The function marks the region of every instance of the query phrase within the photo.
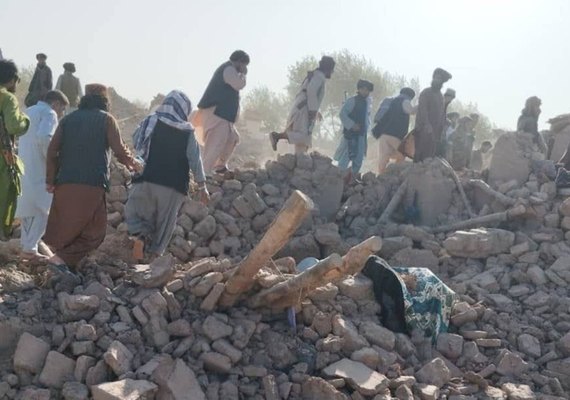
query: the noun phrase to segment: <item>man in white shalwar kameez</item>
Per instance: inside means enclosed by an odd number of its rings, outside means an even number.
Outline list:
[[[62,117],[69,102],[66,96],[61,91],[55,90],[47,93],[44,100],[29,108],[25,111],[30,119],[30,126],[26,134],[19,138],[19,154],[25,166],[25,170],[21,180],[22,192],[18,200],[16,215],[21,221],[21,246],[24,257],[32,258],[43,258],[51,254],[41,255],[38,249],[41,239],[45,232],[53,194],[46,192],[46,160],[48,147],[58,125],[58,119]],[[48,246],[42,246],[44,252]]]
[[[306,153],[311,146],[312,142],[311,136],[314,125],[319,115],[319,110],[325,94],[325,88],[326,80],[329,79],[334,71],[335,63],[332,57],[327,56],[323,56],[319,63],[319,67],[316,70],[309,72],[302,84],[300,90],[296,96],[291,110],[287,119],[285,131],[281,133],[273,132],[270,135],[271,144],[274,151],[277,151],[277,143],[282,139],[286,139],[290,144],[294,145],[295,150],[295,154]]]
[[[227,164],[239,141],[239,134],[235,126],[240,110],[240,92],[246,85],[247,67],[250,61],[249,55],[241,50],[234,51],[228,61],[219,66],[215,72],[198,105],[198,112],[192,117],[196,138],[201,147],[201,152],[204,171],[209,175],[215,173],[228,176],[232,174],[228,168]]]

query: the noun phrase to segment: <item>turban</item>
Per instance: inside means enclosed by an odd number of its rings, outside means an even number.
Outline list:
[[[330,70],[334,68],[335,64],[335,62],[333,58],[329,56],[323,56],[319,62],[319,69]]]
[[[363,88],[367,88],[371,93],[374,89],[374,86],[372,82],[366,80],[360,79],[359,80],[357,83],[357,89]]]
[[[69,71],[73,73],[77,71],[76,70],[74,63],[68,62],[67,62],[63,64],[63,66],[64,70]]]
[[[448,88],[447,88],[444,94],[444,96],[446,96],[454,98],[456,97],[456,91],[454,89]]]
[[[85,95],[97,95],[105,97],[108,97],[107,88],[107,87],[101,84],[94,83],[92,84],[87,84],[85,87]]]
[[[441,68],[436,68],[434,71],[433,75],[435,76],[437,74],[441,74],[445,82],[451,79],[452,77],[452,75],[447,71]]]

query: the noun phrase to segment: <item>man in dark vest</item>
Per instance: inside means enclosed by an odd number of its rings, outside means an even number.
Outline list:
[[[46,63],[47,57],[43,52],[36,55],[37,65],[29,87],[29,91],[25,99],[25,105],[29,107],[36,104],[40,100],[51,90],[53,89],[53,82],[52,71]]]
[[[133,259],[142,260],[146,253],[150,260],[162,255],[166,249],[174,232],[179,211],[188,195],[191,170],[199,188],[199,198],[204,204],[209,200],[199,147],[194,136],[194,129],[188,120],[192,107],[190,100],[183,92],[174,90],[167,95],[160,106],[142,122],[133,137],[137,156],[146,161],[143,174],[134,178],[125,211],[129,234],[135,238],[133,245]]]
[[[379,139],[379,150],[378,173],[382,174],[385,170],[391,158],[396,162],[400,162],[404,160],[404,156],[398,150],[402,140],[408,132],[409,127],[410,115],[415,114],[416,108],[411,105],[411,101],[415,96],[415,91],[408,87],[401,89],[400,94],[391,101],[387,111],[373,129],[373,135]]]
[[[367,134],[370,123],[370,109],[371,104],[369,95],[374,90],[374,85],[369,81],[360,79],[357,84],[357,94],[346,100],[340,112],[340,117],[343,128],[343,135],[334,157],[340,169],[346,171],[345,180],[346,184],[352,180],[357,181],[367,148]],[[348,168],[350,162],[352,168]]]
[[[47,155],[46,190],[54,195],[50,211],[44,241],[54,250],[54,255],[49,261],[59,269],[68,271],[67,266],[75,266],[91,251],[96,249],[104,240],[107,227],[106,192],[109,188],[109,166],[111,158],[110,150],[112,150],[118,161],[133,171],[141,170],[141,166],[133,157],[121,138],[117,122],[112,115],[108,113],[109,105],[106,86],[92,83],[85,88],[86,95],[81,99],[78,110],[68,115],[62,119],[49,145]]]
[[[76,110],[80,99],[83,95],[83,93],[80,81],[74,74],[76,71],[75,63],[67,62],[63,64],[64,73],[60,75],[56,84],[56,89],[61,91],[65,94],[68,99],[69,103],[68,113]]]
[[[250,61],[249,55],[240,49],[232,53],[229,60],[217,68],[198,105],[199,110],[192,121],[196,129],[196,137],[202,148],[202,157],[205,174],[217,173],[228,177],[232,175],[228,168],[227,163],[239,141],[239,134],[234,126],[239,115],[240,103],[240,92],[246,85],[247,67]]]

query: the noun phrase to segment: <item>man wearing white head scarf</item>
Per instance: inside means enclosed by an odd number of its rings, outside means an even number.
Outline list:
[[[194,134],[194,127],[187,121],[192,109],[191,102],[185,94],[179,91],[171,91],[154,113],[145,118],[133,136],[137,156],[146,162],[142,174],[133,178],[133,184],[126,206],[126,220],[130,234],[135,237],[133,252],[133,258],[141,260],[146,253],[152,258],[162,255],[167,248],[175,228],[178,214],[189,192],[190,170],[194,176],[194,180],[198,183],[200,200],[205,204],[209,197],[206,185],[200,150]]]

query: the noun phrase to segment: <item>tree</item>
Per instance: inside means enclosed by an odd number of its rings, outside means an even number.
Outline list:
[[[244,113],[253,112],[261,117],[261,128],[269,132],[272,131],[279,131],[283,130],[288,111],[288,106],[287,101],[284,95],[273,92],[265,86],[261,86],[253,89],[246,97],[244,101]]]
[[[359,79],[365,79],[371,81],[374,85],[373,100],[373,110],[376,110],[381,100],[388,96],[396,95],[402,87],[409,86],[415,89],[419,89],[419,83],[418,79],[409,80],[402,76],[390,74],[382,71],[369,60],[361,56],[356,55],[346,49],[330,54],[336,61],[334,74],[327,84],[325,97],[320,110],[324,120],[321,126],[321,136],[328,138],[333,138],[340,133],[340,123],[338,119],[339,112],[345,99],[354,95],[356,91],[356,84]],[[290,103],[292,102],[308,72],[315,69],[318,65],[318,59],[314,56],[307,56],[289,68],[287,91]],[[318,131],[313,133],[318,135]]]
[[[28,67],[19,68],[19,73],[20,81],[17,87],[16,92],[16,96],[18,99],[19,103],[22,108],[24,107],[24,101],[28,91],[35,69],[35,67],[30,66]]]

